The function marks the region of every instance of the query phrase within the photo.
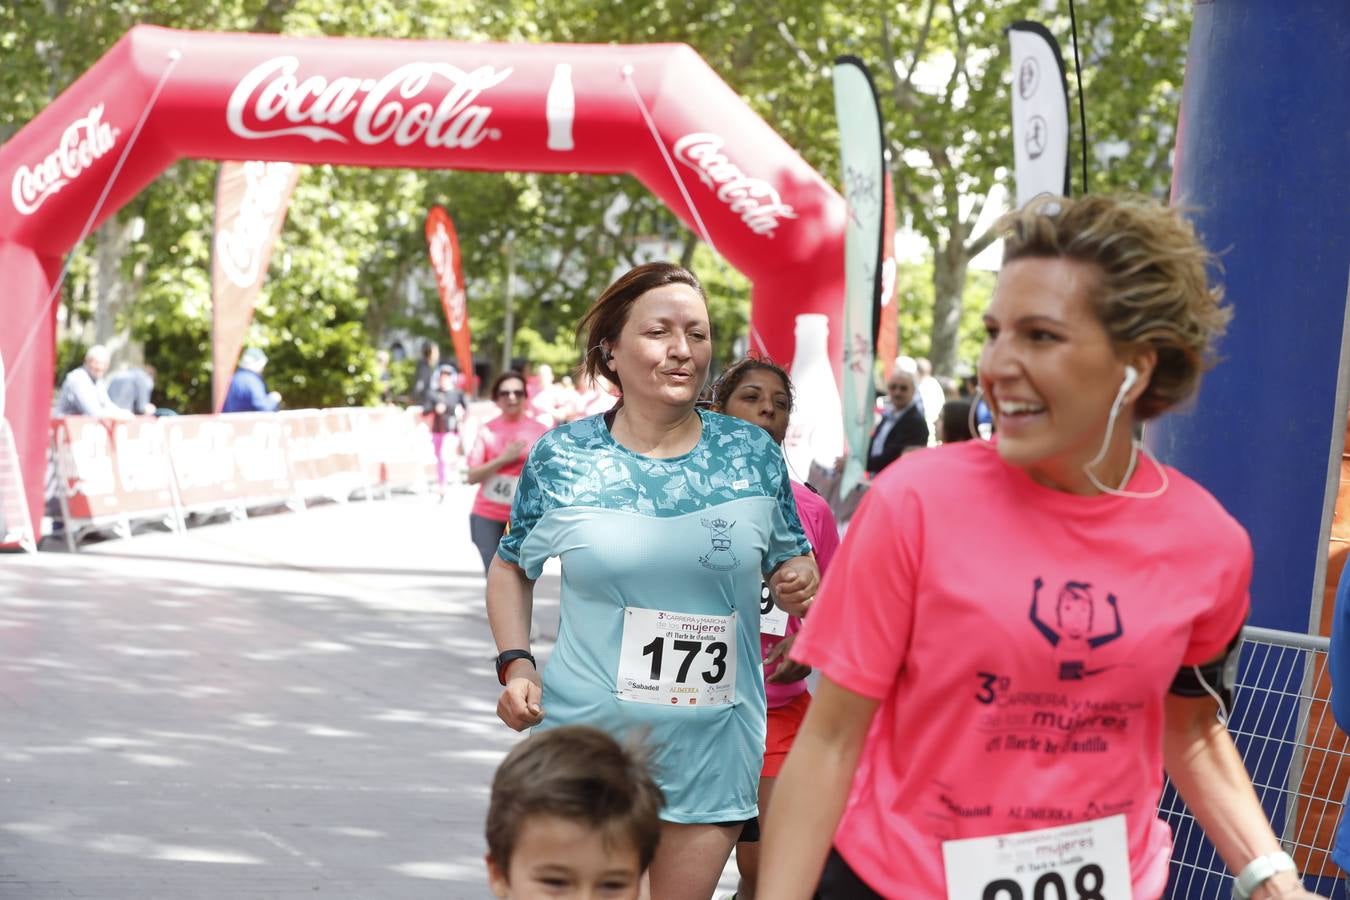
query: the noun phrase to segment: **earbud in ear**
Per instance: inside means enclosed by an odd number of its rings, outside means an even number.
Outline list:
[[[1124,378],[1120,390],[1121,395],[1127,392],[1137,382],[1139,375],[1137,369],[1130,365],[1126,365],[1124,371]]]
[[[607,349],[603,351],[603,358],[606,363],[612,362],[613,358],[613,352]]]

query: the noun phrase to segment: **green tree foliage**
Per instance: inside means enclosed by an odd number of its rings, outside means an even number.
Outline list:
[[[13,0],[0,6],[0,139],[8,137],[101,56],[131,25],[142,22],[202,29],[464,40],[689,43],[768,122],[830,181],[838,180],[838,150],[830,72],[834,57],[849,52],[869,62],[880,92],[901,221],[930,242],[929,262],[901,269],[901,352],[930,356],[942,373],[977,355],[979,311],[989,295],[990,278],[968,272],[969,261],[993,237],[974,230],[990,186],[1010,180],[1010,127],[1005,26],[1017,18],[1040,18],[1058,35],[1071,61],[1066,8],[1047,14],[1042,0],[935,0],[901,5],[833,0],[658,0],[617,4],[604,0],[522,0],[514,5],[454,0],[95,0]],[[634,258],[641,238],[667,240],[707,283],[720,358],[727,358],[747,328],[749,285],[631,177],[360,169],[323,166],[305,169],[276,249],[249,339],[269,353],[268,379],[291,406],[371,403],[378,394],[372,351],[398,334],[450,344],[427,260],[423,224],[429,205],[444,204],[459,228],[476,352],[496,369],[502,359],[508,286],[517,323],[508,356],[528,356],[564,371],[577,361],[572,327],[590,300]],[[62,302],[70,325],[91,321],[100,279],[121,278],[132,296],[118,322],[159,369],[163,404],[189,412],[208,408],[211,382],[209,259],[216,163],[184,160],[170,169],[74,253]],[[1093,188],[1165,194],[1188,22],[1187,0],[1079,0]],[[93,265],[101,241],[112,242],[123,263],[114,274]]]

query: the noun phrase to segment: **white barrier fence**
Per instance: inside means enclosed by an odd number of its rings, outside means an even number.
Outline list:
[[[424,490],[436,469],[429,428],[419,409],[358,408],[292,411],[278,413],[122,419],[70,417],[52,422],[52,446],[58,493],[68,548],[76,550],[80,536],[99,529],[129,534],[132,521],[159,521],[180,530],[187,514],[223,511],[242,517],[249,508],[283,505],[302,510],[307,500],[328,499],[343,502],[356,494],[370,497],[396,490]]]

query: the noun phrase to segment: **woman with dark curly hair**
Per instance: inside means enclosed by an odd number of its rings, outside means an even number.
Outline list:
[[[788,657],[803,620],[776,607],[767,583],[761,594],[760,638],[768,712],[764,760],[759,782],[760,816],[765,815],[779,774],[811,701],[805,680],[812,670]],[[712,388],[712,409],[761,426],[781,448],[794,404],[794,390],[788,373],[765,357],[745,357],[728,367]],[[822,574],[827,570],[839,543],[838,526],[827,502],[809,487],[794,481],[791,486],[798,513]],[[743,833],[735,851],[741,879],[736,893],[737,900],[752,900],[758,893],[759,828]]]
[[[1172,835],[1156,813],[1165,771],[1234,874],[1238,898],[1306,897],[1292,862],[1272,832],[1222,719],[1249,600],[1252,551],[1246,532],[1203,487],[1153,458],[1133,437],[1134,427],[1190,397],[1231,314],[1207,280],[1208,254],[1179,213],[1149,201],[1089,197],[1038,201],[1002,220],[1005,260],[988,310],[978,376],[998,426],[995,444],[975,439],[926,451],[878,476],[864,500],[791,655],[823,676],[779,783],[765,834],[763,894],[778,898],[1074,898],[1158,900],[1167,884]]]

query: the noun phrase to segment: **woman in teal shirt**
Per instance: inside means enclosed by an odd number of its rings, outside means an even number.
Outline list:
[[[581,321],[587,374],[606,378],[623,392],[615,410],[558,427],[542,438],[530,453],[514,499],[510,526],[488,573],[487,605],[504,687],[497,713],[513,729],[589,723],[619,736],[645,736],[666,798],[661,844],[650,871],[652,896],[667,900],[707,900],[745,821],[757,815],[756,792],[764,745],[765,709],[759,650],[760,579],[767,576],[782,602],[801,605],[814,595],[819,577],[799,520],[782,454],[764,430],[739,420],[695,408],[708,373],[713,343],[704,294],[695,276],[678,266],[656,262],[632,269],[602,294]],[[549,556],[561,557],[561,619],[558,641],[541,680],[527,652],[533,581]]]

